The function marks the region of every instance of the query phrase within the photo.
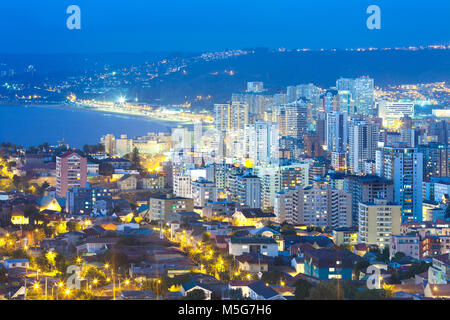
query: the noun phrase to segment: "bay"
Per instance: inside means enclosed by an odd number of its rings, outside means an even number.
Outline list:
[[[177,127],[177,123],[153,120],[142,117],[88,110],[66,106],[0,106],[0,142],[9,142],[26,147],[35,146],[47,142],[52,146],[62,139],[72,147],[80,148],[87,144],[94,144],[99,143],[101,137],[106,134],[111,133],[117,137],[126,133],[128,137],[143,136],[150,132],[170,132],[172,127]]]

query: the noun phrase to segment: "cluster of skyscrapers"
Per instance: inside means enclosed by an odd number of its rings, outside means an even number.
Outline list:
[[[323,89],[311,84],[288,86],[285,92],[270,94],[262,82],[249,82],[245,92],[234,93],[228,103],[214,105],[214,126],[208,126],[199,122],[190,127],[180,127],[173,129],[167,149],[168,160],[163,168],[171,179],[176,196],[194,199],[194,204],[199,210],[227,212],[237,207],[261,208],[265,211],[274,213],[278,222],[333,228],[359,227],[361,239],[378,239],[377,244],[387,244],[390,235],[398,233],[400,224],[438,218],[445,204],[442,199],[435,199],[435,184],[442,183],[431,179],[448,176],[448,127],[446,122],[431,116],[420,120],[414,119],[414,101],[384,101],[376,98],[373,79],[366,76],[354,79],[342,78],[337,80],[335,88]],[[436,211],[434,216],[428,209]]]

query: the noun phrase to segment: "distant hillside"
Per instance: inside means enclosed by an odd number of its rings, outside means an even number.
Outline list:
[[[219,61],[198,63],[187,68],[187,74],[177,73],[165,78],[151,87],[139,90],[141,98],[148,100],[161,99],[161,103],[177,103],[184,102],[186,97],[190,100],[199,95],[204,96],[211,95],[212,97],[208,104],[229,101],[232,92],[245,90],[247,81],[263,81],[272,93],[284,90],[286,86],[304,83],[313,83],[322,87],[334,86],[336,80],[340,77],[357,77],[363,75],[368,75],[375,79],[375,84],[381,86],[392,84],[400,84],[426,82],[450,81],[450,50],[390,51],[372,51],[358,52],[354,51],[318,52],[277,52],[259,51],[255,54]],[[226,70],[233,70],[234,75],[225,74]]]

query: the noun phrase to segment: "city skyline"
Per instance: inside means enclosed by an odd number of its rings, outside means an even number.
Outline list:
[[[418,0],[279,1],[131,0],[126,3],[106,0],[19,1],[0,2],[0,28],[5,31],[0,40],[0,300],[52,301],[71,300],[142,300],[169,315],[202,318],[256,316],[280,317],[283,310],[304,318],[309,309],[316,319],[324,303],[315,308],[311,301],[412,300],[450,300],[450,34],[448,1],[429,0],[426,7]],[[325,308],[335,317],[340,308]],[[384,308],[381,316],[391,315]]]

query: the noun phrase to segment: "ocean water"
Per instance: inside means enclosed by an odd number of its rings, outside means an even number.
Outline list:
[[[0,106],[0,142],[9,142],[26,147],[36,146],[46,142],[53,145],[64,138],[66,143],[73,147],[81,147],[86,144],[94,144],[99,143],[101,136],[111,133],[117,136],[122,134],[126,134],[130,137],[140,136],[145,135],[149,132],[170,132],[171,128],[176,127],[176,123],[163,122],[145,119],[141,117],[79,109],[73,107],[63,106]]]

